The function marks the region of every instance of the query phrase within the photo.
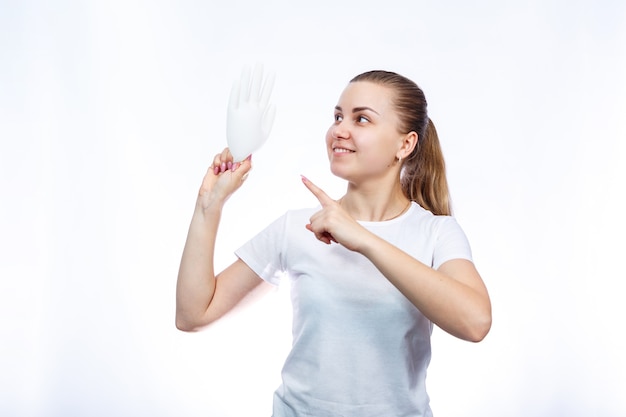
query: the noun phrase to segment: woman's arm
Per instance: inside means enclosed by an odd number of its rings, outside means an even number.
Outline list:
[[[356,249],[368,258],[394,286],[398,288],[420,311],[434,323],[449,333],[462,339],[475,342],[481,341],[489,332],[491,325],[491,306],[489,296],[485,286],[473,263],[469,260],[455,259],[447,261],[436,270],[422,263],[388,242],[369,232],[361,237],[362,244]]]
[[[214,255],[217,232],[223,207],[230,195],[240,187],[251,167],[249,158],[240,164],[232,164],[232,157],[227,150],[216,156],[212,165],[207,172],[200,189],[180,264],[176,290],[176,328],[185,331],[195,331],[223,316],[245,298],[257,290],[269,287],[243,261],[237,260],[217,276],[214,270]]]

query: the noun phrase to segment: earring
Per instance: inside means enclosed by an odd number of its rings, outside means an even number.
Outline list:
[[[398,163],[401,163],[402,161],[402,157],[400,156],[397,157]]]

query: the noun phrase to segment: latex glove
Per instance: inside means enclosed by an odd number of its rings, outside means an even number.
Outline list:
[[[262,66],[257,65],[252,76],[249,68],[245,68],[240,79],[233,84],[229,101],[227,116],[227,140],[228,146],[235,162],[240,162],[257,150],[264,144],[268,137],[273,124],[275,113],[275,106],[269,102],[275,78],[273,73],[264,80]]]

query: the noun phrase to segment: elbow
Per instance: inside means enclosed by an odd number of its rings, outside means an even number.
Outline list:
[[[175,325],[178,330],[185,332],[196,332],[202,329],[206,324],[202,324],[195,320],[193,320],[180,314],[176,314],[175,321]]]
[[[220,317],[206,314],[198,315],[183,311],[177,311],[175,318],[175,325],[178,330],[185,332],[196,332],[204,329],[216,321]]]
[[[490,330],[491,326],[491,313],[480,315],[474,315],[470,317],[466,317],[459,320],[458,318],[446,325],[439,323],[439,326],[445,331],[459,339],[475,343],[481,342],[486,337]]]
[[[481,342],[486,337],[489,332],[491,328],[492,323],[492,319],[491,312],[487,312],[479,317],[469,326],[468,326],[465,339],[468,341],[475,343]]]
[[[177,317],[175,321],[175,325],[178,330],[185,332],[194,332],[198,330],[197,327],[194,326],[187,322],[187,321],[180,319]]]
[[[474,329],[467,339],[469,341],[475,343],[481,342],[486,337],[489,332],[490,328],[490,325],[484,325],[480,327],[475,329]]]
[[[465,329],[465,340],[475,343],[482,342],[488,334],[492,325],[492,310],[491,303],[488,297],[475,307],[474,312],[468,316]]]

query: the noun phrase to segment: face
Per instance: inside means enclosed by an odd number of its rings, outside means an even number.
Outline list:
[[[393,92],[390,88],[373,83],[360,81],[349,83],[340,97],[334,113],[334,122],[328,130],[326,137],[326,143],[332,174],[348,180],[362,180],[389,175],[391,169],[396,168],[396,156],[403,156],[403,150],[406,134],[401,133],[398,129],[399,123],[398,115],[392,103]]]

